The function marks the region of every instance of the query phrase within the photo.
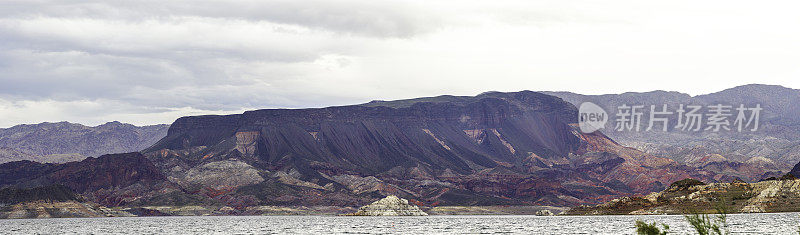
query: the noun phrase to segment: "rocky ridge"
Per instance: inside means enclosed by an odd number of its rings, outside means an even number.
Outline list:
[[[737,182],[727,183],[715,183],[707,184],[694,180],[684,180],[677,182],[667,189],[660,192],[655,192],[643,197],[622,197],[603,204],[592,206],[580,206],[572,208],[565,213],[571,215],[597,215],[620,214],[676,214],[699,213],[716,213],[719,207],[730,213],[794,212],[800,210],[800,180],[791,179],[789,180],[771,180],[754,183]],[[689,184],[685,182],[700,182]]]

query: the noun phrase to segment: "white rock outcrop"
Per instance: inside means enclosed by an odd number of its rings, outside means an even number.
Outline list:
[[[406,200],[393,195],[391,195],[380,200],[368,205],[361,207],[357,212],[352,214],[358,216],[426,216],[429,215],[416,206],[411,204]]]
[[[535,214],[538,216],[554,216],[554,212],[553,214],[550,210],[544,209],[546,210],[541,210],[536,212]]]

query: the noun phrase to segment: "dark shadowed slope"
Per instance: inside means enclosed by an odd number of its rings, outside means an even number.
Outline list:
[[[165,176],[145,157],[139,153],[103,155],[97,158],[88,158],[82,161],[61,164],[41,163],[26,161],[19,161],[0,164],[0,188],[28,189],[53,185],[62,185],[77,193],[82,194],[92,201],[106,205],[114,206],[152,196],[154,192],[175,190],[166,181]]]

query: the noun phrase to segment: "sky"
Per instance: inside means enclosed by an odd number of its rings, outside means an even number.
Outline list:
[[[92,126],[115,120],[139,125],[170,123],[180,116],[208,114],[228,114],[263,108],[309,108],[438,95],[474,95],[487,91],[569,91],[586,94],[600,94],[660,90],[678,91],[694,95],[710,93],[739,85],[758,83],[800,88],[800,0],[737,1],[733,0],[620,1],[579,0],[471,1],[412,0],[394,1],[370,0],[219,0],[135,0],[113,1],[79,0],[3,0],[0,4],[0,128],[27,123],[69,121]]]

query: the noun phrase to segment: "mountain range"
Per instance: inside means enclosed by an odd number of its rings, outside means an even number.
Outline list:
[[[562,92],[488,92],[475,96],[443,96],[391,101],[375,101],[363,104],[311,109],[262,109],[231,115],[183,116],[170,125],[139,127],[115,122],[95,127],[66,123],[48,123],[18,126],[0,130],[0,146],[5,147],[9,155],[34,161],[17,161],[0,164],[0,188],[24,189],[63,185],[90,201],[106,206],[143,207],[216,206],[231,214],[251,212],[263,206],[320,206],[357,207],[389,195],[397,195],[423,207],[449,206],[525,205],[570,206],[602,203],[621,196],[643,195],[662,190],[675,181],[691,177],[706,182],[755,181],[787,172],[797,162],[798,118],[795,103],[797,90],[773,86],[749,85],[696,97],[674,92],[656,92],[593,96]],[[717,102],[759,104],[764,108],[762,129],[752,133],[615,132],[608,129],[588,134],[578,129],[578,106],[585,101],[596,102],[609,111],[619,104],[713,104]],[[48,163],[34,158],[65,153],[77,153],[89,158],[65,163]],[[117,152],[131,153],[102,155]]]
[[[777,171],[786,172],[800,160],[800,104],[800,90],[778,86],[753,84],[740,86],[709,94],[694,96],[676,92],[657,91],[640,93],[631,92],[620,94],[598,95],[584,95],[567,92],[543,92],[563,99],[577,106],[585,102],[592,102],[604,108],[611,118],[602,132],[623,145],[641,150],[656,156],[668,158],[687,165],[721,173],[748,181],[755,181],[764,178],[764,171],[770,176],[778,176]],[[734,110],[741,105],[748,107],[761,107],[759,127],[757,131],[739,131],[732,125],[731,130],[711,131],[684,131],[672,128],[665,132],[659,130],[643,131],[648,123],[643,123],[641,131],[616,130],[614,120],[620,106],[643,105],[646,119],[651,105],[655,105],[659,112],[664,104],[673,112],[681,105],[698,105],[706,107],[718,104],[733,106],[729,123],[733,123],[738,111]],[[678,118],[672,118],[670,126],[675,125]]]
[[[165,136],[169,125],[136,126],[115,121],[92,127],[79,124],[66,122],[33,124],[29,125],[19,125],[8,128],[0,128],[0,163],[23,160],[28,160],[40,162],[60,163],[83,160],[87,157],[97,157],[105,154],[135,152],[149,147]]]

